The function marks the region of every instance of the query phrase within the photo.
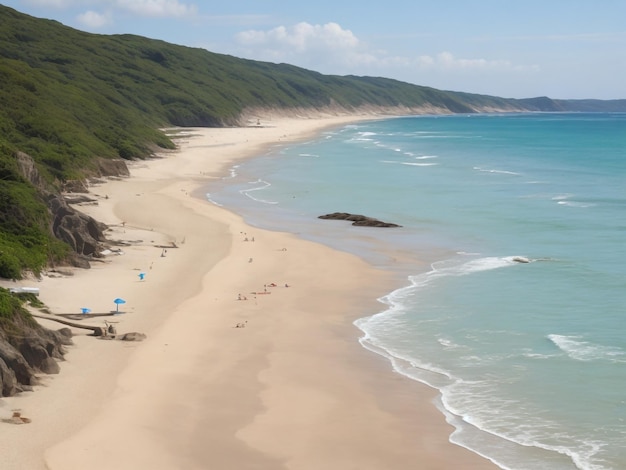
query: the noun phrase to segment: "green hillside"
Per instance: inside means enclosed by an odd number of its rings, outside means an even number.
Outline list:
[[[250,109],[329,108],[351,111],[362,107],[399,108],[411,113],[426,109],[455,113],[464,113],[501,110],[512,111],[565,109],[566,102],[558,103],[548,98],[527,102],[480,95],[447,92],[383,78],[324,75],[286,64],[274,64],[247,60],[131,35],[104,36],[80,32],[54,21],[34,18],[0,5],[0,277],[18,277],[23,269],[38,271],[51,261],[62,260],[69,250],[51,235],[49,210],[42,197],[45,191],[58,192],[67,181],[81,178],[96,171],[96,158],[138,159],[150,156],[159,148],[173,148],[173,143],[158,129],[167,126],[216,126],[237,125],[243,112]],[[18,166],[19,154],[33,158],[40,177],[37,187],[25,179]]]
[[[61,180],[77,177],[77,171],[87,166],[94,155],[127,158],[142,157],[152,152],[153,146],[170,147],[171,143],[155,129],[165,125],[188,126],[219,126],[236,124],[241,111],[248,108],[276,107],[280,108],[340,106],[349,109],[361,106],[402,106],[412,108],[431,106],[452,112],[473,112],[478,104],[502,108],[505,100],[480,96],[480,102],[469,103],[467,97],[381,78],[327,76],[285,64],[279,65],[246,60],[130,35],[108,36],[89,34],[72,29],[53,21],[32,18],[5,7],[0,7],[0,123],[5,139],[40,162],[50,176]]]

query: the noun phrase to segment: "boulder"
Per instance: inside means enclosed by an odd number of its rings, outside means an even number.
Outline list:
[[[12,372],[15,379],[15,388],[19,388],[18,384],[32,385],[35,376],[35,372],[29,365],[25,359],[16,348],[3,338],[0,338],[0,359]]]
[[[2,358],[0,358],[0,396],[11,396],[18,392],[17,384],[17,380],[14,373],[12,369],[9,368]]]
[[[96,162],[98,171],[100,176],[110,177],[113,176],[117,177],[121,176],[126,177],[130,176],[130,172],[127,165],[125,161],[121,159],[98,158]]]
[[[125,341],[142,341],[146,339],[147,337],[145,334],[136,332],[130,332],[124,334],[119,337],[120,340]]]
[[[84,181],[80,180],[70,180],[65,183],[63,187],[63,191],[69,193],[88,193],[89,191]]]

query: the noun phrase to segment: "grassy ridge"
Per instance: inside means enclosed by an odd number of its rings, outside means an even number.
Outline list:
[[[4,336],[19,333],[19,330],[16,329],[16,319],[19,319],[21,322],[31,326],[35,325],[34,319],[26,309],[24,308],[22,302],[27,298],[20,298],[14,295],[11,295],[8,289],[0,288],[0,341],[2,338],[4,332]]]

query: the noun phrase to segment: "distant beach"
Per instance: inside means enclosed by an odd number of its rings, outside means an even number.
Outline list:
[[[140,469],[249,469],[289,469],[497,468],[487,460],[448,441],[453,430],[434,405],[435,391],[392,372],[387,361],[361,347],[353,320],[381,309],[376,299],[397,287],[389,273],[378,270],[357,257],[289,234],[264,230],[245,224],[240,216],[205,201],[202,189],[221,178],[235,162],[257,156],[270,146],[305,140],[328,128],[375,117],[371,115],[281,117],[261,115],[244,128],[180,129],[176,138],[180,149],[149,160],[130,163],[130,179],[111,178],[89,188],[97,203],[78,207],[110,227],[107,238],[119,241],[119,249],[87,270],[75,270],[72,276],[49,272],[39,280],[23,280],[18,285],[39,287],[41,299],[53,313],[118,313],[104,318],[113,323],[118,334],[137,332],[148,335],[144,342],[100,341],[78,328],[59,375],[42,377],[43,384],[30,393],[1,400],[1,417],[17,410],[32,422],[21,426],[2,423],[0,446],[3,470]],[[83,322],[104,326],[103,319],[91,314]],[[59,328],[58,324],[41,320],[49,328]]]

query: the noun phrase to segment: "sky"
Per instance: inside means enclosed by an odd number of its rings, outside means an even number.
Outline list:
[[[626,0],[393,0],[368,2],[349,0],[234,0],[226,1],[180,0],[0,0],[2,4],[35,17],[53,19],[73,28],[96,34],[133,34],[248,59],[291,64],[326,74],[384,77],[445,90],[485,94],[509,98],[526,98],[544,96],[560,99],[626,99]]]

